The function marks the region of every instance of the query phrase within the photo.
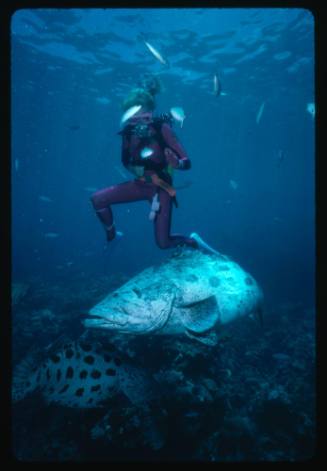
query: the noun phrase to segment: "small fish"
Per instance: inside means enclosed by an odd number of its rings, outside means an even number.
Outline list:
[[[17,159],[16,158],[14,163],[15,167],[15,170],[18,171],[19,167],[19,160]]]
[[[76,131],[80,129],[81,128],[79,124],[78,126],[77,124],[75,125],[71,125],[67,126],[68,128],[69,129],[73,131]]]
[[[239,185],[236,181],[231,179],[229,182],[230,186],[233,190],[236,190],[237,189]]]
[[[222,91],[221,83],[217,74],[214,74],[213,82],[214,88],[214,95],[217,96],[225,96],[228,94]]]
[[[60,235],[58,233],[50,232],[46,233],[43,235],[47,238],[56,238]]]
[[[137,113],[142,107],[141,105],[135,105],[133,106],[127,110],[126,111],[123,115],[121,119],[121,125]]]
[[[184,118],[185,120],[185,115],[184,110],[180,107],[174,107],[170,109],[170,112],[174,119],[179,122],[181,123],[181,127],[182,129]]]
[[[214,86],[214,92],[215,96],[219,96],[221,91],[221,84],[217,74],[214,74],[213,82]]]
[[[256,123],[259,124],[260,120],[261,119],[265,104],[265,102],[263,102],[260,107],[256,117]]]
[[[163,57],[158,50],[153,47],[148,41],[147,42],[141,34],[140,37],[143,41],[144,43],[156,59],[159,60],[160,63],[169,67],[169,63],[168,60]]]
[[[153,154],[154,150],[148,147],[144,147],[141,151],[140,154],[142,158],[146,158],[151,156]]]
[[[39,390],[47,403],[56,403],[67,407],[80,408],[86,408],[103,407],[103,402],[118,392],[122,392],[135,404],[141,404],[151,397],[152,392],[151,387],[144,372],[127,364],[113,345],[105,345],[80,339],[76,341],[71,341],[67,338],[63,338],[46,348],[43,352],[37,351],[31,354],[18,365],[14,371],[12,387],[12,396],[13,402],[18,402],[34,391]]]
[[[306,108],[309,113],[312,117],[314,120],[315,116],[315,103],[308,103]]]
[[[46,202],[52,202],[54,201],[50,198],[46,196],[41,195],[40,197],[39,195],[39,200]]]

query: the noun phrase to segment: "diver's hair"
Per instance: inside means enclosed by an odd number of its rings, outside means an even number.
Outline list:
[[[146,90],[153,96],[154,96],[162,91],[162,84],[159,78],[158,77],[151,74],[144,74],[139,83],[140,86]]]
[[[154,110],[155,106],[155,101],[153,96],[149,92],[142,88],[133,88],[130,92],[126,98],[123,102],[122,107],[124,111],[125,111],[133,106],[137,105],[141,105],[145,109],[150,111]]]
[[[160,80],[155,76],[149,74],[145,74],[141,79],[137,88],[132,89],[126,98],[123,102],[122,107],[124,111],[125,111],[135,105],[141,105],[145,109],[149,111],[153,111],[155,107],[155,95],[159,93],[162,89],[162,85]]]

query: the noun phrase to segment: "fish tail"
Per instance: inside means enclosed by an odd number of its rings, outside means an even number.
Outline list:
[[[37,387],[37,383],[36,379],[37,369],[35,360],[31,355],[22,361],[15,369],[13,373],[12,388],[12,398],[13,402],[17,402],[25,398],[29,393],[34,391]]]

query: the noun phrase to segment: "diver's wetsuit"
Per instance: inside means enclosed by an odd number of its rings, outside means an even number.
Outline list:
[[[154,222],[156,243],[162,249],[173,248],[179,245],[187,245],[197,249],[198,245],[194,239],[181,235],[170,235],[172,210],[172,196],[165,190],[152,183],[150,177],[158,172],[152,168],[157,164],[159,173],[167,167],[167,161],[160,140],[156,138],[157,132],[155,127],[151,126],[153,119],[152,113],[138,113],[128,120],[128,125],[146,124],[153,138],[145,145],[153,151],[152,155],[145,160],[140,158],[140,152],[144,146],[139,135],[122,133],[122,163],[129,170],[138,163],[145,166],[143,177],[148,181],[143,181],[139,178],[109,187],[95,192],[90,198],[100,220],[106,229],[107,240],[113,240],[116,234],[111,207],[112,204],[116,204],[144,200],[151,201],[157,191],[160,204],[160,208],[156,215]],[[161,126],[161,134],[163,141],[174,154],[179,165],[178,169],[185,170],[189,169],[191,164],[183,148],[176,138],[169,124],[165,121]],[[164,174],[169,179],[169,175]],[[150,162],[147,166],[146,161]]]

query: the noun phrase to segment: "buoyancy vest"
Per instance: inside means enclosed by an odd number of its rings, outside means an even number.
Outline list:
[[[150,140],[155,139],[163,153],[165,148],[171,148],[166,142],[161,131],[162,126],[165,122],[172,126],[172,117],[168,114],[163,114],[158,117],[155,117],[150,121],[146,123],[142,122],[133,124],[127,124],[122,131],[117,133],[126,137],[129,141],[132,135],[136,135],[139,139],[138,148],[140,150],[148,144]],[[144,168],[144,170],[153,170],[161,179],[166,181],[170,184],[172,181],[173,168],[164,161],[160,163],[154,161],[150,159],[138,159],[140,160],[130,162],[131,165],[135,165]],[[152,132],[151,128],[154,129],[155,133]]]

